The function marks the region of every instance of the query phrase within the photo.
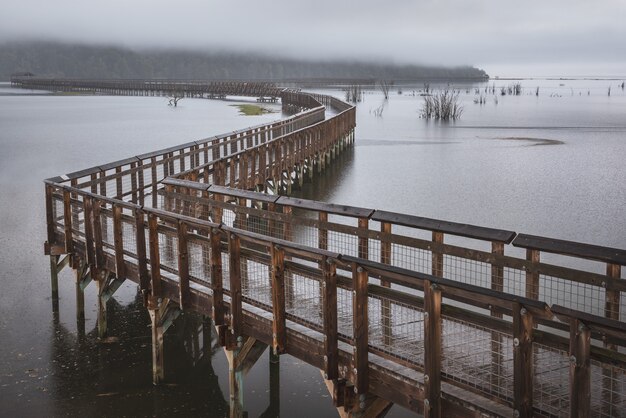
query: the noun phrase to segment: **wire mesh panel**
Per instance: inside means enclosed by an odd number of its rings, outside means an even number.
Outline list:
[[[252,260],[241,256],[241,271],[242,295],[244,300],[257,306],[263,305],[267,308],[272,306],[271,268],[270,263],[264,263],[258,260]]]
[[[53,218],[58,226],[65,226],[64,213],[64,204],[62,195],[54,195],[53,200]]]
[[[348,339],[352,339],[353,333],[353,297],[352,290],[339,287],[337,289],[337,310],[338,330],[338,334]]]
[[[591,410],[592,416],[599,417],[626,417],[626,369],[601,363],[592,359],[591,364]]]
[[[210,243],[208,240],[188,239],[188,249],[189,271],[190,276],[194,281],[199,282],[207,286],[211,285],[210,268]]]
[[[540,275],[539,282],[539,299],[549,304],[557,304],[596,315],[605,316],[605,289],[600,287],[588,284],[575,282],[569,280],[551,276]]]
[[[443,277],[463,283],[466,283],[486,288],[491,288],[492,280],[492,271],[491,264],[454,256],[444,255],[444,266]]]
[[[430,274],[432,270],[432,253],[429,251],[415,248],[404,245],[392,243],[391,248],[392,253],[391,260],[393,266],[411,270],[427,274]]]
[[[132,221],[125,219],[122,222],[122,228],[123,248],[125,252],[128,252],[136,256],[137,255],[136,228],[136,224]]]
[[[163,268],[170,271],[177,271],[178,267],[178,238],[176,233],[168,230],[169,231],[159,231],[158,235],[159,241],[159,247],[160,263]]]
[[[442,333],[442,371],[444,379],[455,382],[479,392],[493,396],[510,403],[513,396],[513,339],[509,335],[454,318],[443,316]]]
[[[535,343],[533,344],[534,366],[533,389],[533,404],[536,416],[569,416],[569,378],[570,360],[567,352],[544,345]]]
[[[285,270],[284,280],[285,284],[286,314],[289,319],[299,323],[313,325],[319,328],[322,327],[323,321],[322,300],[321,285],[319,276],[312,274],[310,269],[302,268],[296,265],[289,265]]]
[[[422,309],[409,305],[378,296],[369,296],[368,301],[369,329],[369,345],[373,348],[398,358],[408,363],[423,366],[424,352],[424,313]]]

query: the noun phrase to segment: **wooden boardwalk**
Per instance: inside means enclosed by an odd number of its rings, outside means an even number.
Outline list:
[[[101,336],[106,333],[106,302],[125,279],[139,283],[153,322],[154,383],[164,379],[163,334],[181,309],[210,316],[229,358],[231,416],[243,412],[239,389],[244,375],[267,345],[277,354],[287,353],[321,369],[339,413],[352,416],[383,416],[392,403],[428,416],[626,416],[626,286],[622,266],[626,265],[626,251],[382,211],[298,199],[288,196],[305,181],[311,181],[354,141],[355,108],[332,97],[279,89],[274,84],[252,91],[249,83],[231,83],[225,94],[280,98],[283,107],[300,111],[285,120],[134,157],[46,180],[48,238],[45,251],[51,258],[53,297],[59,269],[68,264],[75,269],[80,316],[82,291],[91,280],[97,284],[100,304],[98,325]],[[193,89],[216,95],[214,83],[192,83]],[[79,88],[96,88],[98,81],[76,83]],[[46,81],[53,88],[57,82],[72,87],[72,81]],[[326,117],[324,108],[331,108],[333,117]],[[115,85],[122,92],[127,81]],[[143,82],[133,81],[132,92]]]

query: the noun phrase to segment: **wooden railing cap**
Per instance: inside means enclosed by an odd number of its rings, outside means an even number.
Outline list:
[[[93,167],[81,170],[66,174],[66,176],[70,179],[80,178],[83,177],[88,176],[92,174],[98,173],[102,171],[99,166],[94,166],[96,167]]]
[[[177,187],[183,187],[196,190],[205,191],[210,187],[208,184],[199,182],[181,179],[174,177],[168,177],[164,179],[160,182],[164,185],[176,186]]]
[[[236,189],[223,186],[216,185],[212,185],[208,188],[208,192],[227,196],[244,198],[257,201],[271,203],[275,203],[279,199],[279,195],[270,195],[265,193],[257,192],[250,191],[241,189]]]
[[[131,157],[113,162],[98,166],[98,167],[101,171],[105,171],[125,165],[132,163],[139,162],[140,160],[138,157],[134,156],[135,157]]]
[[[333,214],[341,215],[360,218],[369,218],[374,213],[373,209],[334,204],[317,201],[281,196],[276,202],[277,204],[311,210],[325,212]]]
[[[524,234],[520,234],[513,240],[512,244],[517,247],[532,249],[563,255],[580,257],[593,260],[622,265],[626,265],[626,250],[619,249],[557,239],[543,237]]]
[[[483,240],[502,242],[508,244],[512,241],[516,234],[515,232],[452,222],[428,218],[385,211],[376,210],[371,217],[372,220],[421,229],[441,232],[464,237]]]

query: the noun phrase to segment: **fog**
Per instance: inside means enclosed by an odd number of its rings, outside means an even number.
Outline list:
[[[53,40],[120,45],[133,48],[174,48],[247,51],[318,60],[342,58],[407,63],[458,65],[475,65],[493,74],[514,72],[516,68],[525,68],[525,73],[584,74],[626,74],[626,2],[622,0],[605,0],[594,2],[564,0],[538,1],[435,0],[355,1],[318,0],[309,2],[278,0],[269,2],[194,0],[166,1],[162,0],[104,1],[92,2],[65,0],[22,0],[18,2],[5,2],[0,12],[0,40]]]

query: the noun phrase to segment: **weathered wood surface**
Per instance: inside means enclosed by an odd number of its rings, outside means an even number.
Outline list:
[[[291,178],[322,169],[338,150],[353,143],[354,108],[327,96],[284,91],[280,98],[303,111],[286,120],[186,144],[46,180],[47,236],[46,251],[51,257],[54,276],[58,271],[58,255],[68,254],[67,263],[80,266],[140,283],[150,310],[158,310],[157,301],[212,316],[223,345],[236,351],[250,337],[320,368],[333,383],[335,400],[357,412],[363,400],[372,395],[429,416],[514,416],[568,414],[551,400],[569,399],[584,412],[595,413],[607,397],[616,411],[626,407],[618,389],[626,384],[626,339],[622,250],[520,235],[513,232],[254,192],[272,187],[274,193],[288,192],[296,183]],[[606,264],[605,273],[579,265],[542,262],[541,252],[588,259]],[[586,382],[600,370],[611,375],[596,390]],[[527,250],[527,257],[511,256],[510,242]],[[323,105],[332,106],[338,114],[325,121]],[[160,381],[163,367],[158,349],[155,378]],[[154,318],[157,350],[163,332]],[[569,290],[557,296],[549,292],[565,283]],[[561,379],[570,374],[570,383]]]

